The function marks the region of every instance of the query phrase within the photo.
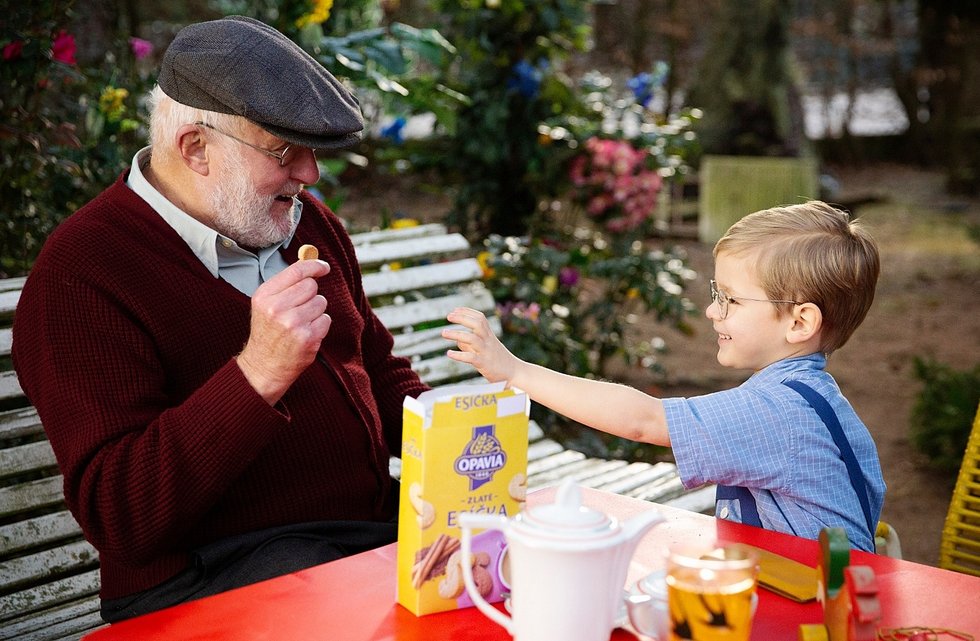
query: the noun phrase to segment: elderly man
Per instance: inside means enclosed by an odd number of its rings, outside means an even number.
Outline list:
[[[21,383],[39,413],[62,470],[67,504],[100,554],[102,617],[114,621],[391,542],[396,537],[397,491],[388,473],[389,453],[400,451],[402,400],[426,390],[405,360],[391,355],[392,337],[369,308],[350,241],[337,217],[301,187],[319,180],[314,148],[339,148],[357,142],[363,124],[357,101],[334,77],[279,32],[249,18],[232,17],[185,27],[167,50],[151,101],[151,142],[118,181],[64,222],[48,240],[25,285],[15,318],[13,358]],[[323,260],[296,261],[301,244],[316,245]]]

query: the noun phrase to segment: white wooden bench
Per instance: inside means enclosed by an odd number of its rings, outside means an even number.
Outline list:
[[[11,334],[10,325],[25,278],[0,280],[0,538],[0,640],[15,639],[47,640],[74,639],[103,624],[99,616],[97,551],[82,537],[80,528],[64,506],[61,476],[37,415],[24,396],[10,364]],[[487,312],[500,332],[493,298],[481,281],[482,271],[467,240],[461,234],[449,233],[443,225],[432,224],[352,235],[363,274],[364,287],[380,318],[395,336],[395,352],[409,358],[422,379],[432,386],[478,379],[473,369],[445,357],[449,343],[439,336],[448,311],[463,304]],[[709,510],[713,504],[713,488],[685,493],[672,463],[631,463],[591,458],[546,437],[532,422],[529,449],[529,487],[533,489],[556,484],[569,476],[583,485],[699,511]]]
[[[395,337],[395,352],[413,359],[413,366],[423,380],[433,386],[467,379],[475,382],[481,380],[472,368],[447,358],[444,351],[451,345],[440,336],[446,314],[461,303],[486,312],[496,333],[501,331],[492,296],[481,281],[482,271],[466,239],[458,234],[448,234],[442,224],[429,225],[353,235],[360,265],[364,271],[364,286],[375,307],[376,312]],[[697,511],[711,511],[714,505],[714,486],[707,487],[691,492],[682,487],[675,465],[669,462],[647,463],[591,458],[580,452],[566,449],[557,441],[547,438],[539,427],[532,423],[530,431],[528,482],[530,489],[546,487],[570,476],[586,486]],[[412,257],[425,257],[422,265],[392,270],[391,263],[407,261],[410,247]],[[406,251],[394,251],[395,243],[405,243]]]

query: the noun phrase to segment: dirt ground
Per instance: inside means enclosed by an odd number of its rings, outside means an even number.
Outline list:
[[[908,442],[910,411],[922,384],[912,374],[913,356],[931,357],[963,371],[980,362],[980,250],[965,232],[965,223],[980,224],[980,200],[945,195],[942,174],[899,165],[876,165],[859,168],[829,168],[840,183],[839,203],[869,201],[854,208],[878,240],[882,254],[882,272],[874,305],[851,341],[829,359],[828,368],[876,439],[887,486],[883,518],[898,529],[905,559],[937,565],[941,533],[953,485],[953,479],[930,471]],[[665,338],[669,351],[662,359],[669,377],[663,385],[634,380],[629,382],[669,396],[698,394],[739,384],[747,374],[723,369],[715,360],[715,339],[707,319],[694,318],[695,333],[690,336],[649,322],[641,330]],[[384,186],[355,180],[340,214],[361,225],[376,225],[385,211],[434,222],[446,211],[446,195],[424,191],[410,181],[392,180]],[[710,247],[691,240],[665,240],[663,244],[683,247],[698,277],[688,285],[687,294],[701,310],[708,304],[707,282],[713,272]]]

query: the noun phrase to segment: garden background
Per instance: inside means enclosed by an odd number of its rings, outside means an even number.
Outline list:
[[[864,219],[882,246],[883,272],[875,305],[865,323],[828,366],[878,442],[888,490],[883,518],[898,527],[907,559],[935,565],[946,508],[980,390],[980,303],[978,299],[980,204],[980,5],[969,0],[753,0],[749,2],[657,0],[187,0],[149,5],[132,0],[42,0],[7,8],[0,27],[0,203],[0,276],[24,275],[51,228],[113,181],[146,140],[142,97],[171,38],[186,23],[232,14],[252,15],[278,27],[351,85],[360,99],[368,127],[362,144],[348,152],[319,155],[323,179],[315,187],[353,230],[439,221],[467,234],[482,253],[487,283],[495,292],[508,346],[525,357],[567,372],[620,380],[660,395],[694,395],[739,384],[748,374],[724,370],[715,362],[715,337],[703,315],[712,265],[705,221],[706,167],[710,158],[773,159],[803,166],[814,184],[780,196],[784,184],[769,185],[770,206],[812,194],[838,204]],[[598,436],[535,408],[536,418],[552,436],[591,455],[669,460],[669,451]]]

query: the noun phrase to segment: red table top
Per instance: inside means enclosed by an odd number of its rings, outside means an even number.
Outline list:
[[[511,639],[506,631],[472,608],[417,617],[395,602],[396,543],[392,545],[118,623],[86,635],[85,641],[202,639],[207,641],[290,640],[400,641],[441,639],[490,641]],[[883,627],[927,626],[953,629],[974,634],[980,632],[980,579],[970,576],[910,562],[854,551],[850,563],[872,566],[878,581]],[[629,570],[629,584],[662,566],[666,548],[674,543],[701,541],[744,542],[815,567],[820,553],[819,543],[609,493],[583,489],[584,504],[623,520],[645,509],[659,509],[667,520],[649,531],[640,543]],[[752,626],[753,641],[796,640],[799,624],[822,622],[822,607],[816,602],[800,604],[760,588],[758,609]],[[530,498],[533,503],[552,501],[553,489],[537,491]],[[617,628],[611,641],[637,640],[632,633]]]

